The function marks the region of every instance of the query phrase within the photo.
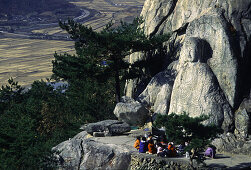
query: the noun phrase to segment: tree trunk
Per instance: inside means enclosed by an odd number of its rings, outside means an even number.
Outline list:
[[[116,93],[115,91],[116,95],[115,93],[116,100],[116,103],[120,102],[121,95],[120,92],[120,83],[119,74],[118,63],[116,59],[114,63],[115,65],[115,85]]]
[[[194,159],[197,152],[197,148],[194,149],[194,148],[191,150],[192,154],[190,157],[190,162],[192,166],[193,167],[194,167],[193,163],[193,159]]]

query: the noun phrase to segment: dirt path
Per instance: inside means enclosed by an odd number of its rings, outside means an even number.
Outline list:
[[[246,155],[239,155],[221,154],[216,154],[216,158],[215,159],[207,158],[205,161],[206,164],[210,167],[214,167],[225,168],[234,170],[237,169],[243,169],[243,168],[247,169],[249,167],[251,170],[251,157],[250,157]]]

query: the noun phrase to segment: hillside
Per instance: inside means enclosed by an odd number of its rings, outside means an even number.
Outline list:
[[[65,0],[21,0],[23,1],[17,0],[0,0],[0,8],[1,14],[16,15],[25,15],[29,13],[36,12],[41,13],[47,11],[57,10],[69,8],[74,8],[74,5],[70,4]]]

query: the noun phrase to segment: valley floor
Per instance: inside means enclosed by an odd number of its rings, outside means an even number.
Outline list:
[[[31,20],[27,22],[27,20],[24,21],[26,24],[22,25],[23,18],[18,18],[21,20],[17,22],[22,26],[7,26],[2,25],[0,29],[0,86],[7,84],[7,80],[11,77],[21,85],[30,85],[33,81],[48,78],[51,76],[53,55],[56,50],[59,53],[70,52],[74,52],[74,42],[70,41],[67,34],[59,28],[57,21],[52,23],[47,23],[44,21]],[[127,22],[132,21],[132,19],[139,15],[143,6],[144,0],[131,0],[127,1],[117,0],[75,0],[73,1],[69,0],[69,2],[74,4],[81,9],[82,13],[74,18],[75,20],[93,28],[95,30],[99,30],[105,26],[109,21],[114,20],[117,24],[122,19]]]

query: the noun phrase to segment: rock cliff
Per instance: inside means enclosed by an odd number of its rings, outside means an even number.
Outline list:
[[[233,132],[236,125],[234,121],[236,113],[242,101],[249,96],[251,87],[251,69],[251,0],[245,0],[236,1],[231,0],[146,0],[142,10],[141,15],[146,22],[141,26],[145,28],[145,34],[150,35],[167,33],[171,33],[172,35],[169,41],[164,44],[167,48],[167,53],[163,58],[172,62],[165,62],[159,67],[164,69],[154,76],[147,86],[142,86],[142,84],[148,84],[142,79],[136,79],[127,81],[125,89],[126,96],[136,99],[154,112],[162,114],[187,112],[192,116],[197,116],[204,114],[210,116],[208,123],[214,123],[220,126],[227,132]],[[130,62],[144,59],[142,54],[139,53],[130,55]]]
[[[131,157],[132,152],[135,151],[133,147],[133,143],[135,138],[126,136],[121,136],[118,138],[117,136],[103,137],[93,137],[89,135],[86,131],[82,131],[82,132],[78,134],[74,137],[57,145],[53,149],[58,160],[58,169],[82,170],[93,169],[100,170],[107,169],[114,170],[112,169],[121,170],[128,169],[130,163]]]

